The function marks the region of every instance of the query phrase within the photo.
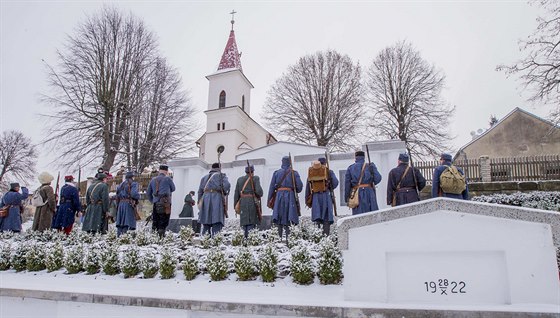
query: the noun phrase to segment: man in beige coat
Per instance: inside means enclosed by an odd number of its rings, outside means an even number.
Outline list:
[[[56,201],[54,191],[50,184],[55,178],[47,172],[42,172],[38,177],[38,179],[41,184],[39,192],[45,204],[41,206],[36,207],[32,228],[32,230],[37,231],[43,231],[51,228],[52,222],[56,208]]]

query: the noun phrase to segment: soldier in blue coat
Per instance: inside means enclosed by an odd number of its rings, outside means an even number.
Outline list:
[[[2,198],[0,202],[0,207],[9,206],[8,214],[6,217],[0,218],[0,232],[8,231],[19,232],[22,230],[21,215],[19,214],[23,212],[23,200],[27,199],[29,195],[29,190],[25,187],[21,187],[21,193],[19,193],[20,189],[19,183],[10,183],[10,189]]]
[[[125,233],[129,230],[136,230],[136,206],[140,197],[138,189],[138,183],[133,179],[134,175],[134,172],[130,171],[125,174],[125,180],[117,188],[117,198],[118,206],[116,218],[117,236]]]
[[[53,221],[52,228],[58,229],[68,235],[72,230],[76,214],[81,210],[81,205],[77,186],[73,184],[74,177],[70,175],[64,177],[65,181],[65,185],[61,187],[59,205]]]
[[[281,239],[283,235],[283,230],[285,230],[286,236],[286,242],[288,239],[290,225],[299,223],[299,217],[296,204],[296,194],[301,192],[304,187],[298,172],[290,168],[290,158],[286,156],[282,158],[281,169],[276,170],[273,174],[270,184],[268,194],[268,203],[275,195],[272,218],[273,223],[278,225],[278,232]],[[294,179],[295,181],[295,194],[294,192]]]
[[[202,235],[208,234],[213,236],[220,232],[224,224],[224,218],[227,217],[227,196],[229,193],[231,186],[225,173],[220,173],[220,163],[213,163],[208,174],[201,179],[198,191],[199,212],[198,221],[202,226]]]
[[[165,235],[165,231],[169,223],[172,194],[175,190],[175,186],[173,180],[168,175],[168,171],[169,169],[167,165],[160,165],[159,170],[159,175],[153,178],[150,182],[146,194],[149,200],[153,204],[152,215],[152,230],[157,231],[161,238]],[[165,205],[165,212],[158,208],[158,203]]]
[[[333,202],[331,192],[338,187],[339,182],[334,172],[329,169],[327,175],[320,173],[324,177],[312,176],[308,176],[308,180],[306,184],[306,189],[305,193],[306,203],[311,203],[311,215],[312,221],[317,223],[318,226],[323,228],[323,233],[328,236],[330,233],[330,225],[334,222],[333,207]],[[310,175],[314,169],[322,171],[327,170],[325,158],[320,158],[314,164],[319,163],[320,166],[316,169],[310,168]]]
[[[450,198],[468,200],[468,184],[466,184],[465,190],[460,194],[449,193],[443,192],[440,186],[440,177],[443,172],[448,167],[452,165],[452,156],[444,152],[440,157],[440,165],[435,168],[433,173],[432,188],[432,196],[433,198],[442,196]],[[464,176],[464,171],[457,166],[457,170]]]
[[[396,206],[419,201],[420,200],[418,193],[425,187],[426,181],[424,177],[418,169],[414,168],[409,165],[409,155],[406,153],[400,153],[398,159],[398,166],[394,168],[389,172],[387,188],[387,205]]]
[[[359,198],[359,205],[351,210],[353,215],[379,210],[376,198],[376,193],[375,186],[381,181],[382,177],[374,163],[369,164],[365,162],[365,154],[362,150],[355,152],[355,163],[349,166],[345,175],[345,201],[348,202],[350,197],[351,191],[355,187],[358,192]],[[361,182],[359,182],[361,174],[362,175]]]

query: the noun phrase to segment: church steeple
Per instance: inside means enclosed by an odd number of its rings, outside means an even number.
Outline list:
[[[242,68],[240,59],[241,55],[238,51],[233,26],[235,22],[234,17],[235,11],[233,11],[229,14],[232,14],[232,21],[231,19],[232,28],[225,48],[219,64],[218,69],[219,70],[231,68],[239,69],[242,72]]]

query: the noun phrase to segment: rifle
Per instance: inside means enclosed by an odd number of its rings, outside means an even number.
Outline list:
[[[417,194],[418,199],[420,199],[419,191],[418,188],[417,183],[417,179],[416,177],[413,163],[410,150],[407,147],[407,151],[409,155],[410,167],[411,165],[412,170],[414,185],[415,190]]]
[[[366,143],[366,149],[368,161],[368,169],[370,170],[371,178],[372,178],[371,183],[372,188],[375,190],[374,175],[374,173],[371,167],[371,163],[369,151],[368,145]]]
[[[255,190],[254,182],[252,173],[250,169],[250,165],[248,160],[246,160],[247,162],[247,166],[248,168],[250,181],[253,193],[252,192],[253,197],[253,201],[257,212],[257,216],[260,223],[262,220],[262,216],[261,197],[257,198]]]
[[[224,211],[224,214],[225,218],[228,218],[228,214],[227,212],[228,208],[227,203],[227,197],[224,192],[223,181],[223,176],[221,170],[221,165],[220,158],[221,154],[224,150],[223,146],[220,147],[219,146],[217,150],[218,154],[218,171],[220,175],[220,191],[222,199],[222,203]]]
[[[328,175],[329,186],[329,190],[331,195],[331,199],[333,207],[334,216],[337,216],[337,211],[336,200],[334,190],[332,187],[332,180],[330,172],[328,154],[325,150],[325,155],[327,171]]]
[[[57,206],[59,205],[59,201],[58,197],[59,189],[60,173],[59,171],[58,173],[56,184],[55,195],[55,204],[56,202],[55,206]]]
[[[297,191],[296,187],[295,176],[292,161],[291,153],[289,153],[290,166],[292,178],[293,191],[296,205],[297,212],[298,216],[301,216],[301,209],[298,194],[297,196]]]
[[[81,188],[81,167],[79,167],[78,180],[78,194],[80,194]]]

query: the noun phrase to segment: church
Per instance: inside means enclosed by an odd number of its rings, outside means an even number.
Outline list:
[[[172,200],[172,209],[170,227],[177,226],[178,217],[183,205],[183,199],[189,191],[197,191],[202,177],[208,173],[212,164],[218,161],[218,154],[222,167],[222,172],[226,173],[233,188],[238,177],[243,176],[247,161],[255,167],[255,174],[259,176],[264,191],[263,204],[263,216],[271,215],[272,211],[265,206],[271,178],[275,170],[280,168],[282,157],[291,154],[295,171],[299,172],[304,183],[307,179],[307,171],[313,161],[325,156],[326,148],[276,140],[274,136],[251,117],[251,91],[253,85],[243,71],[232,22],[229,36],[217,70],[205,78],[209,81],[207,110],[205,112],[207,119],[205,132],[196,142],[199,152],[198,157],[180,158],[172,160],[168,163],[173,172],[173,177],[176,187]],[[383,179],[377,187],[377,199],[380,209],[387,207],[386,202],[386,180],[389,170],[396,166],[399,153],[405,151],[405,146],[403,141],[388,140],[390,141],[367,142],[372,163],[376,164]],[[340,185],[335,191],[338,215],[351,215],[351,210],[347,207],[343,197],[344,189],[344,177],[347,167],[354,162],[354,152],[329,154],[330,166],[340,181]],[[234,217],[232,194],[228,200],[229,218]],[[302,204],[301,216],[310,215],[310,210]],[[304,195],[303,191],[299,195],[302,203]],[[198,214],[196,205],[194,210],[196,219]],[[362,145],[361,150],[366,150],[366,145]]]

